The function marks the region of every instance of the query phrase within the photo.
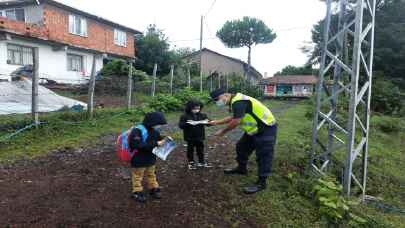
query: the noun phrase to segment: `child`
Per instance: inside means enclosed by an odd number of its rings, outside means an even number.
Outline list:
[[[132,174],[132,197],[139,202],[145,202],[146,198],[143,192],[142,182],[145,171],[146,173],[148,191],[151,196],[156,199],[160,199],[161,197],[159,185],[157,181],[155,171],[156,157],[151,151],[156,147],[164,144],[165,140],[160,134],[159,129],[161,125],[167,124],[164,114],[160,112],[146,113],[142,124],[135,127],[130,134],[130,147],[131,151],[135,150],[137,151],[131,161],[131,166],[133,167]]]
[[[206,120],[208,119],[207,115],[201,112],[203,105],[200,101],[190,100],[186,105],[185,109],[185,113],[180,117],[179,126],[183,131],[184,139],[187,143],[187,149],[188,167],[190,170],[195,169],[198,167],[209,167],[204,158],[204,151],[205,129],[205,125],[200,124],[198,125],[192,125],[187,122],[191,120],[196,121]],[[194,148],[196,149],[198,158],[198,164],[195,163],[194,158]]]

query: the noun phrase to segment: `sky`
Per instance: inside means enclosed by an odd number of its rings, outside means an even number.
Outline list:
[[[247,16],[255,17],[264,21],[266,25],[276,32],[277,38],[270,44],[255,46],[252,51],[252,65],[263,74],[271,75],[288,65],[300,66],[306,63],[307,57],[299,48],[311,42],[311,27],[325,16],[325,5],[319,0],[141,0],[116,0],[112,1],[106,0],[56,0],[63,3],[144,32],[149,24],[156,24],[168,37],[172,48],[188,47],[199,49],[200,25],[201,15],[204,15],[204,36],[203,47],[211,49],[220,53],[247,61],[247,48],[231,49],[225,47],[215,35],[217,30],[228,20],[238,19]]]

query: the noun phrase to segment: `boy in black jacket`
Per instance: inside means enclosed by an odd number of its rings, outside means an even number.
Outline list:
[[[190,124],[189,121],[197,121],[208,120],[207,115],[201,112],[203,105],[200,101],[190,100],[186,105],[185,109],[185,113],[180,117],[179,126],[183,131],[184,139],[187,143],[187,147],[188,169],[195,169],[198,167],[209,167],[205,160],[204,155],[205,126],[205,125],[201,124],[195,125]],[[197,166],[194,160],[194,148],[196,149],[198,158]]]
[[[151,152],[155,147],[163,145],[165,143],[165,139],[160,134],[159,127],[168,123],[167,122],[162,112],[152,112],[145,115],[142,125],[134,128],[130,134],[130,151],[137,150],[131,161],[131,166],[133,167],[132,174],[132,197],[139,202],[145,202],[146,198],[143,192],[142,180],[145,173],[146,173],[147,185],[150,195],[156,199],[160,199],[161,197],[159,185],[156,178],[156,156]]]

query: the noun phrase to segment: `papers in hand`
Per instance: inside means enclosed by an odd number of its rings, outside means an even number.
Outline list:
[[[157,147],[154,148],[152,152],[154,154],[158,157],[163,160],[166,160],[168,155],[176,148],[176,144],[174,140],[170,137],[166,137],[165,139],[165,143],[161,146]]]
[[[209,124],[209,120],[208,119],[206,120],[195,121],[193,120],[188,120],[187,123],[194,126],[197,125],[207,125]]]

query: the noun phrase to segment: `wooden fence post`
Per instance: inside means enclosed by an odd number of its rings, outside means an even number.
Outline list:
[[[132,98],[133,80],[132,72],[133,68],[133,62],[131,59],[128,63],[129,67],[128,72],[128,80],[127,97],[127,108],[128,110],[131,109],[132,103]]]
[[[39,124],[38,103],[38,94],[39,74],[39,52],[38,48],[33,48],[33,67],[32,86],[32,102],[31,106],[32,114],[32,118],[33,124],[37,127]]]
[[[157,69],[157,65],[155,62],[154,66],[153,75],[152,90],[152,97],[156,96],[155,95],[156,89],[156,79]]]
[[[88,99],[87,106],[88,112],[88,116],[91,120],[93,118],[94,104],[94,96],[95,86],[96,68],[96,61],[97,55],[95,54],[93,54],[92,68],[90,78],[88,92]]]
[[[173,95],[173,85],[174,71],[174,65],[171,65],[170,76],[170,94]]]

